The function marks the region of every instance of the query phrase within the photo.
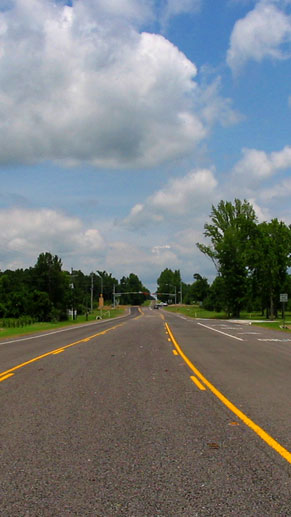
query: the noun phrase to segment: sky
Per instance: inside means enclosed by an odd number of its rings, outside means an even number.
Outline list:
[[[184,282],[193,283],[193,273],[198,273],[212,281],[216,275],[213,265],[196,247],[197,242],[206,242],[203,232],[213,206],[221,200],[247,199],[254,206],[259,222],[276,218],[291,225],[291,0],[71,0],[0,0],[0,271],[34,266],[40,253],[48,251],[62,259],[64,269],[79,269],[88,275],[91,271],[105,270],[117,278],[136,273],[148,289],[155,290],[157,278],[165,268],[179,269]]]

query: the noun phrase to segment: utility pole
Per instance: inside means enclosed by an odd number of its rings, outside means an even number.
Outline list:
[[[72,318],[74,321],[75,317],[75,306],[74,308],[75,303],[74,288],[74,284],[72,280],[71,286],[72,290]],[[74,271],[72,267],[71,268],[71,278],[73,279],[74,277]]]
[[[113,287],[113,308],[115,308],[115,302],[116,304],[115,297],[115,293],[116,287],[114,282]]]
[[[91,289],[90,287],[91,295],[91,299],[90,310],[92,314],[93,311],[93,294],[94,286],[93,271],[91,274]]]
[[[180,304],[182,304],[182,280],[180,283]]]

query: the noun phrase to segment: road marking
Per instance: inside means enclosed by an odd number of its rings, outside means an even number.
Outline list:
[[[175,350],[172,350],[173,354],[177,356],[178,354],[177,350],[173,349]]]
[[[262,333],[258,332],[240,332],[237,334],[242,335],[259,335]]]
[[[64,352],[64,349],[60,349],[53,352],[54,355]]]
[[[0,382],[1,382],[9,378],[15,374],[11,373],[0,377]]]
[[[29,360],[1,373],[0,374],[0,379],[4,380],[3,377],[4,376],[12,374],[13,375],[12,371],[13,372],[23,367],[33,363],[41,359],[49,356],[59,352],[60,350],[63,351],[66,349],[90,340],[94,338],[107,333],[108,332],[124,325],[124,323],[122,323],[111,327],[105,331],[103,331],[83,339],[81,339],[77,341],[67,345],[60,349],[60,348],[51,351],[41,355]]]
[[[199,389],[203,391],[204,390],[206,390],[205,386],[194,376],[189,377],[191,378],[191,379],[196,385]]]
[[[83,325],[77,325],[70,327],[66,327],[55,331],[51,331],[47,333],[42,333],[28,337],[11,340],[7,337],[7,341],[0,342],[0,345],[6,345],[12,343],[41,338],[64,332],[81,328],[85,328],[91,326],[95,326],[99,324],[104,323],[104,321],[98,321],[98,322],[82,324]],[[119,317],[115,319],[119,319],[121,317]]]
[[[169,332],[169,334],[176,349],[181,356],[189,367],[195,374],[212,392],[223,404],[239,418],[262,439],[266,443],[278,453],[282,457],[291,464],[291,452],[290,452],[282,446],[265,431],[248,417],[241,411],[218,390],[216,389],[214,385],[209,382],[203,375],[192,363],[184,353],[179,345],[176,340],[172,332],[167,323],[166,322],[166,327]]]
[[[270,338],[258,338],[258,341],[267,342],[291,342],[291,339],[286,339]]]
[[[243,341],[243,339],[236,336],[232,335],[229,334],[214,328],[201,323],[197,322],[197,324],[211,330],[222,334],[237,340],[242,341]]]

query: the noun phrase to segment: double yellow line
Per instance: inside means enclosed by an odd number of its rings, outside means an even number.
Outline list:
[[[90,336],[77,341],[62,347],[58,348],[46,353],[39,356],[33,358],[10,369],[0,373],[0,382],[5,380],[14,375],[14,372],[17,370],[42,359],[51,355],[55,355],[63,352],[67,349],[76,345],[87,342],[101,335],[103,335],[115,329],[124,325],[124,322],[114,326]]]
[[[281,445],[265,431],[248,417],[240,410],[230,401],[212,384],[206,379],[202,373],[198,370],[184,353],[179,345],[176,340],[168,324],[165,322],[165,326],[170,338],[178,353],[193,372],[202,382],[221,402],[250,428],[265,442],[279,454],[288,462],[291,463],[291,453]],[[194,382],[194,378],[191,377]]]

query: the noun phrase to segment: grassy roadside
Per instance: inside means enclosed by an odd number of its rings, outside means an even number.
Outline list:
[[[110,307],[104,307],[101,314],[101,310],[96,310],[89,314],[87,319],[85,315],[79,315],[75,321],[70,320],[59,322],[37,322],[23,327],[7,328],[2,328],[0,319],[0,339],[3,338],[20,336],[28,334],[68,327],[68,326],[84,324],[92,321],[92,322],[99,318],[103,320],[120,316],[125,313],[126,307],[124,306],[120,306],[114,309]]]
[[[208,311],[204,309],[197,305],[193,305],[189,306],[183,305],[179,306],[177,305],[175,306],[170,306],[166,307],[166,311],[179,313],[192,318],[217,319],[229,319],[226,313],[222,312]],[[265,321],[265,319],[260,312],[246,313],[248,312],[242,312],[240,316],[240,320],[250,320],[252,325],[256,325],[277,330],[286,332],[290,332],[291,328],[291,312],[287,312],[285,315],[285,322],[286,326],[290,328],[282,328],[283,324],[283,320],[279,319],[274,321]]]

